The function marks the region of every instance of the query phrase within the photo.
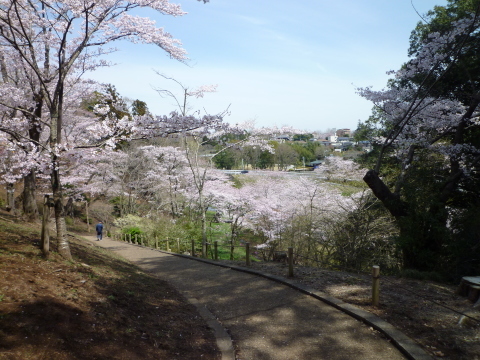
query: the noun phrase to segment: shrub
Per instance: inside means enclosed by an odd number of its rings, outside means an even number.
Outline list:
[[[133,238],[135,235],[139,235],[143,233],[139,226],[131,226],[130,227],[126,227],[122,229],[122,233],[125,234],[130,234]]]

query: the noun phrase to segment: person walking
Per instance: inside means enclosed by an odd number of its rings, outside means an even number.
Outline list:
[[[103,224],[101,220],[96,226],[97,237],[97,241],[98,241],[102,240],[103,232]]]

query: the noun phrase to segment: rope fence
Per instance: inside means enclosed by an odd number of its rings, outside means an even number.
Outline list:
[[[157,237],[153,239],[148,239],[141,235],[136,234],[133,236],[130,234],[116,234],[112,236],[116,240],[138,245],[150,247],[158,250],[162,250],[179,253],[190,255],[194,257],[201,253],[201,248],[197,249],[195,240],[166,239],[162,240]],[[282,259],[288,263],[288,277],[294,277],[294,258],[301,258],[316,263],[322,267],[337,268],[335,269],[371,276],[372,280],[372,305],[378,307],[380,303],[380,267],[376,265],[372,265],[371,273],[336,265],[311,258],[293,252],[293,247],[289,247],[287,251],[276,251],[284,256]],[[245,248],[245,265],[250,267],[252,254],[250,243],[246,241],[244,245],[219,245],[218,240],[211,243],[206,243],[206,255],[217,262],[219,259],[219,248],[225,248],[229,249],[232,257],[235,248]],[[409,293],[423,300],[428,301],[438,306],[470,319],[480,324],[480,320],[467,314],[460,312],[433,299],[426,297],[399,285],[387,278],[381,280],[389,283],[397,288]]]

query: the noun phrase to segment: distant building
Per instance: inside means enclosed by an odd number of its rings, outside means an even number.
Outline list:
[[[351,137],[351,130],[349,129],[340,129],[336,131],[336,136],[339,137]]]

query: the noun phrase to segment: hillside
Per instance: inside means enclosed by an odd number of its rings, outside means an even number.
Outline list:
[[[43,259],[39,250],[39,230],[37,225],[11,222],[7,219],[0,222],[0,359],[18,360],[41,359],[163,359],[167,360],[180,359],[220,359],[214,336],[194,307],[167,283],[140,271],[136,267],[104,250],[97,248],[70,236],[74,262],[66,262],[53,253],[48,261]],[[8,216],[2,213],[1,218]]]

